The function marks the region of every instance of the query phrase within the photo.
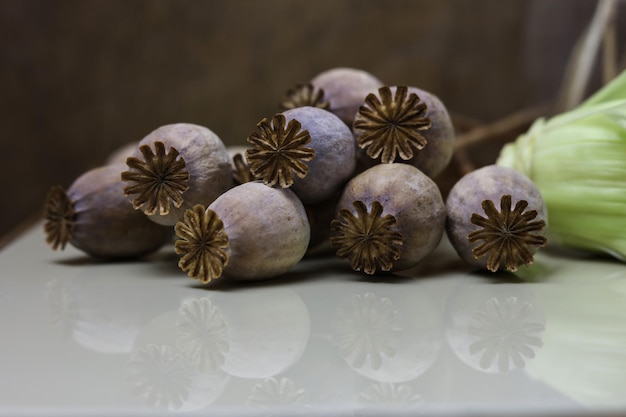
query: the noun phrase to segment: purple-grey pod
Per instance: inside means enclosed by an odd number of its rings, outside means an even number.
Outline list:
[[[460,257],[472,267],[492,271],[504,269],[514,272],[522,265],[530,265],[533,261],[533,256],[546,242],[548,215],[545,203],[538,189],[532,181],[522,173],[511,168],[494,165],[488,165],[464,175],[451,189],[446,200],[447,219],[446,226],[447,236]]]
[[[44,210],[46,241],[55,249],[64,249],[68,243],[93,257],[111,259],[134,258],[149,254],[159,249],[171,239],[173,229],[152,222],[140,211],[135,210],[124,194],[124,184],[119,177],[125,165],[119,163],[104,166],[90,170],[78,177],[66,191],[60,186],[52,187],[47,196]]]
[[[432,178],[436,177],[450,163],[454,150],[455,134],[451,119],[443,102],[435,95],[425,90],[416,87],[396,86],[383,86],[367,95],[355,118],[353,129],[356,141],[360,149],[358,156],[360,165],[366,168],[379,163],[400,162],[413,165]]]
[[[446,212],[442,196],[434,181],[412,165],[391,163],[375,165],[351,179],[344,189],[338,204],[336,219],[331,222],[331,242],[339,258],[349,258],[352,269],[370,274],[380,272],[408,270],[416,266],[437,247],[444,233]]]
[[[316,204],[331,198],[353,175],[356,165],[356,148],[354,144],[354,138],[349,128],[335,115],[325,110],[313,107],[301,107],[282,112],[288,121],[295,120],[299,121],[303,129],[308,131],[311,137],[311,141],[308,145],[314,150],[315,155],[308,165],[308,174],[303,178],[296,178],[291,188],[305,204]]]
[[[314,89],[323,91],[323,97],[329,104],[328,110],[335,114],[347,125],[351,128],[358,110],[367,95],[371,92],[384,85],[382,81],[367,71],[361,69],[346,67],[335,67],[322,72],[312,78],[311,83]]]
[[[208,283],[224,275],[237,280],[259,280],[278,276],[288,271],[302,259],[308,247],[310,238],[310,227],[303,204],[290,189],[266,186],[261,181],[252,181],[234,187],[224,193],[206,208],[198,205],[187,211],[182,220],[176,224],[175,231],[178,239],[175,243],[175,250],[180,257],[178,266],[192,278]]]
[[[246,160],[254,177],[261,180],[268,186],[290,187],[306,205],[317,204],[329,198],[343,186],[353,175],[356,165],[356,149],[352,132],[340,119],[331,112],[316,107],[306,106],[291,109],[275,115],[271,120],[263,119],[257,125],[257,130],[249,135],[248,142],[254,146],[246,151]]]
[[[152,220],[160,224],[173,225],[182,218],[185,211],[197,204],[208,205],[224,192],[233,186],[232,171],[229,155],[223,142],[214,132],[203,126],[187,123],[178,123],[159,127],[141,140],[133,156],[127,159],[128,169],[122,173],[122,178],[126,182],[125,193],[136,209],[140,209]]]

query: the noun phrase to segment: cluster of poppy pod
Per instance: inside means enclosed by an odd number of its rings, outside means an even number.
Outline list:
[[[352,269],[369,274],[403,271],[417,266],[438,246],[446,230],[459,255],[474,266],[495,271],[501,268],[514,270],[521,264],[530,264],[535,249],[545,244],[545,207],[533,183],[513,169],[492,166],[470,173],[454,186],[446,203],[434,179],[451,161],[456,135],[446,107],[435,95],[418,87],[387,85],[366,71],[350,68],[333,68],[288,91],[279,113],[261,120],[247,139],[249,148],[229,147],[208,127],[185,123],[161,126],[127,149],[111,157],[107,164],[78,178],[67,191],[57,186],[50,191],[44,208],[46,238],[55,250],[69,243],[94,257],[114,259],[144,256],[173,241],[179,267],[190,276],[207,284],[222,276],[244,280],[265,279],[283,274],[319,247],[331,247],[333,255],[348,259]]]

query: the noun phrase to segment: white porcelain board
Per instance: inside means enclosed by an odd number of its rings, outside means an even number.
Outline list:
[[[284,277],[266,282],[226,283],[207,289],[176,268],[176,256],[170,248],[141,261],[118,263],[96,263],[72,247],[56,253],[46,245],[41,225],[37,225],[0,252],[0,416],[152,416],[161,414],[223,416],[351,416],[434,415],[439,416],[626,415],[626,265],[609,259],[578,260],[542,251],[533,266],[516,275],[471,273],[457,258],[445,241],[422,268],[399,277],[385,276],[372,279],[350,271],[346,264],[333,258],[307,259]]]

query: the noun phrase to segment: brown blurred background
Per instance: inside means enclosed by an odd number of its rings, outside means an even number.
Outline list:
[[[517,110],[550,100],[556,95],[570,50],[593,14],[595,2],[587,0],[430,0],[262,0],[160,0],[0,0],[0,113],[2,117],[0,237],[40,212],[45,195],[51,184],[67,186],[84,171],[100,164],[111,152],[127,142],[136,141],[160,125],[175,122],[191,122],[205,125],[218,133],[227,144],[242,144],[260,119],[275,113],[286,89],[334,66],[349,66],[367,70],[389,84],[408,84],[430,90],[441,98],[452,112],[484,122],[496,120]]]

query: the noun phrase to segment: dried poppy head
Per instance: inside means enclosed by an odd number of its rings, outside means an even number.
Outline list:
[[[367,94],[384,85],[379,79],[370,73],[361,69],[345,67],[336,67],[324,71],[313,77],[310,83],[315,91],[323,91],[323,97],[329,104],[328,110],[337,116],[348,126],[352,128],[355,116],[359,108],[362,104]]]
[[[268,186],[278,185],[284,189],[294,184],[294,177],[304,178],[308,172],[307,162],[313,159],[315,154],[314,150],[306,146],[311,140],[309,132],[301,128],[301,124],[296,120],[286,121],[284,114],[276,114],[271,121],[264,118],[257,125],[257,130],[249,135],[248,140],[254,147],[246,151],[246,158],[253,176],[262,180]]]
[[[352,132],[339,118],[329,111],[314,107],[297,107],[275,115],[271,121],[264,119],[258,124],[258,130],[249,136],[248,141],[254,146],[246,152],[246,159],[254,176],[270,186],[290,187],[306,205],[316,204],[329,198],[353,175],[356,165],[356,154]]]
[[[124,165],[119,163],[107,165],[90,170],[80,175],[66,191],[60,186],[53,186],[47,195],[44,210],[46,240],[53,249],[64,249],[68,243],[93,257],[100,258],[132,258],[142,256],[157,250],[171,238],[170,228],[159,225],[151,221],[142,213],[134,209],[123,193],[124,184],[119,177]]]
[[[211,282],[225,275],[236,280],[255,280],[273,277],[283,274],[300,261],[307,249],[310,237],[310,227],[304,207],[295,194],[289,189],[267,186],[259,181],[252,181],[234,187],[221,195],[208,208],[198,205],[186,211],[183,219],[174,226],[178,239],[175,243],[175,250],[180,257],[178,266],[191,277],[205,283]]]
[[[307,107],[305,106],[315,107],[328,110],[331,104],[325,99],[323,89],[317,89],[310,83],[306,84],[300,84],[293,88],[288,90],[286,94],[286,98],[280,103],[280,107],[284,110],[300,107]]]
[[[362,150],[359,156],[362,166],[371,166],[377,163],[403,162],[413,165],[431,177],[437,176],[448,164],[452,156],[455,136],[451,120],[443,103],[431,93],[415,87],[398,86],[394,87],[384,86],[367,95],[354,120],[353,130],[357,144]]]
[[[546,244],[547,222],[547,209],[538,189],[527,177],[513,169],[494,165],[490,165],[471,172],[463,177],[453,186],[446,201],[447,217],[446,231],[453,246],[462,259],[472,266],[494,272],[501,269],[515,272],[521,265],[530,265],[533,261],[533,256],[538,249]]]
[[[141,140],[133,156],[127,159],[128,170],[122,173],[122,179],[127,183],[124,192],[135,208],[141,210],[152,220],[160,224],[173,225],[182,218],[185,210],[197,204],[207,205],[233,185],[232,170],[228,153],[224,144],[216,134],[206,127],[187,123],[179,123],[159,127]]]
[[[352,269],[370,274],[381,272],[406,270],[417,266],[439,243],[444,233],[445,215],[445,208],[442,196],[436,184],[428,177],[416,168],[406,164],[379,164],[359,174],[348,182],[339,201],[336,218],[331,223],[331,243],[339,258],[349,258]]]

